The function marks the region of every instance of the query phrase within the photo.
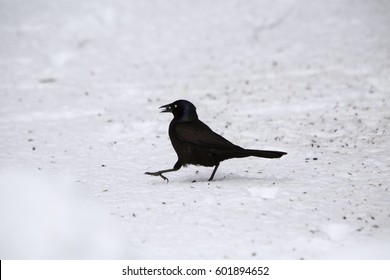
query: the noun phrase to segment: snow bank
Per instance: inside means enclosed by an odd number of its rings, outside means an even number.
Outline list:
[[[36,172],[4,171],[0,172],[0,221],[1,225],[0,236],[0,258],[15,259],[81,259],[118,258],[124,253],[123,246],[123,237],[107,215],[97,207],[93,207],[74,194],[71,179],[63,176],[45,176]]]

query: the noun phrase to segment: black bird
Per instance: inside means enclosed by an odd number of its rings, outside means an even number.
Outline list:
[[[213,131],[205,124],[199,120],[196,111],[196,107],[190,102],[186,100],[178,100],[173,103],[161,106],[162,110],[161,113],[165,112],[169,112],[173,113],[174,117],[169,126],[169,136],[173,146],[178,156],[178,160],[172,169],[162,170],[155,172],[145,172],[146,175],[160,176],[169,183],[169,179],[162,174],[165,173],[179,170],[183,166],[190,164],[210,167],[215,166],[209,180],[212,181],[220,163],[226,159],[235,158],[240,158],[252,156],[267,158],[279,158],[287,153],[279,151],[256,150],[245,149],[232,143]]]

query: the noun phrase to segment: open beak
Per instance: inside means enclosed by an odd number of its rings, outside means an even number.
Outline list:
[[[158,108],[160,109],[164,109],[159,113],[172,112],[172,105],[170,104],[166,104],[168,105],[164,105],[160,107]]]

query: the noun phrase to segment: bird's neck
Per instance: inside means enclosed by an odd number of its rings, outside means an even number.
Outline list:
[[[195,110],[190,112],[185,112],[180,116],[175,118],[177,122],[186,122],[198,120],[198,116]]]

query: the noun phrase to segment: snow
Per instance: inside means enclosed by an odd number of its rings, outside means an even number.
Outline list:
[[[389,147],[390,95],[390,5],[388,1],[351,1],[259,0],[183,1],[135,0],[95,1],[0,0],[0,185],[0,259],[303,259],[390,259],[390,152]],[[207,182],[211,168],[193,166],[168,174],[169,184],[157,177],[144,176],[143,173],[172,167],[177,159],[166,133],[171,115],[159,113],[158,107],[178,99],[188,99],[196,105],[199,117],[214,130],[233,142],[247,148],[276,149],[288,152],[287,156],[277,160],[250,158],[230,160],[222,163],[213,182]]]

